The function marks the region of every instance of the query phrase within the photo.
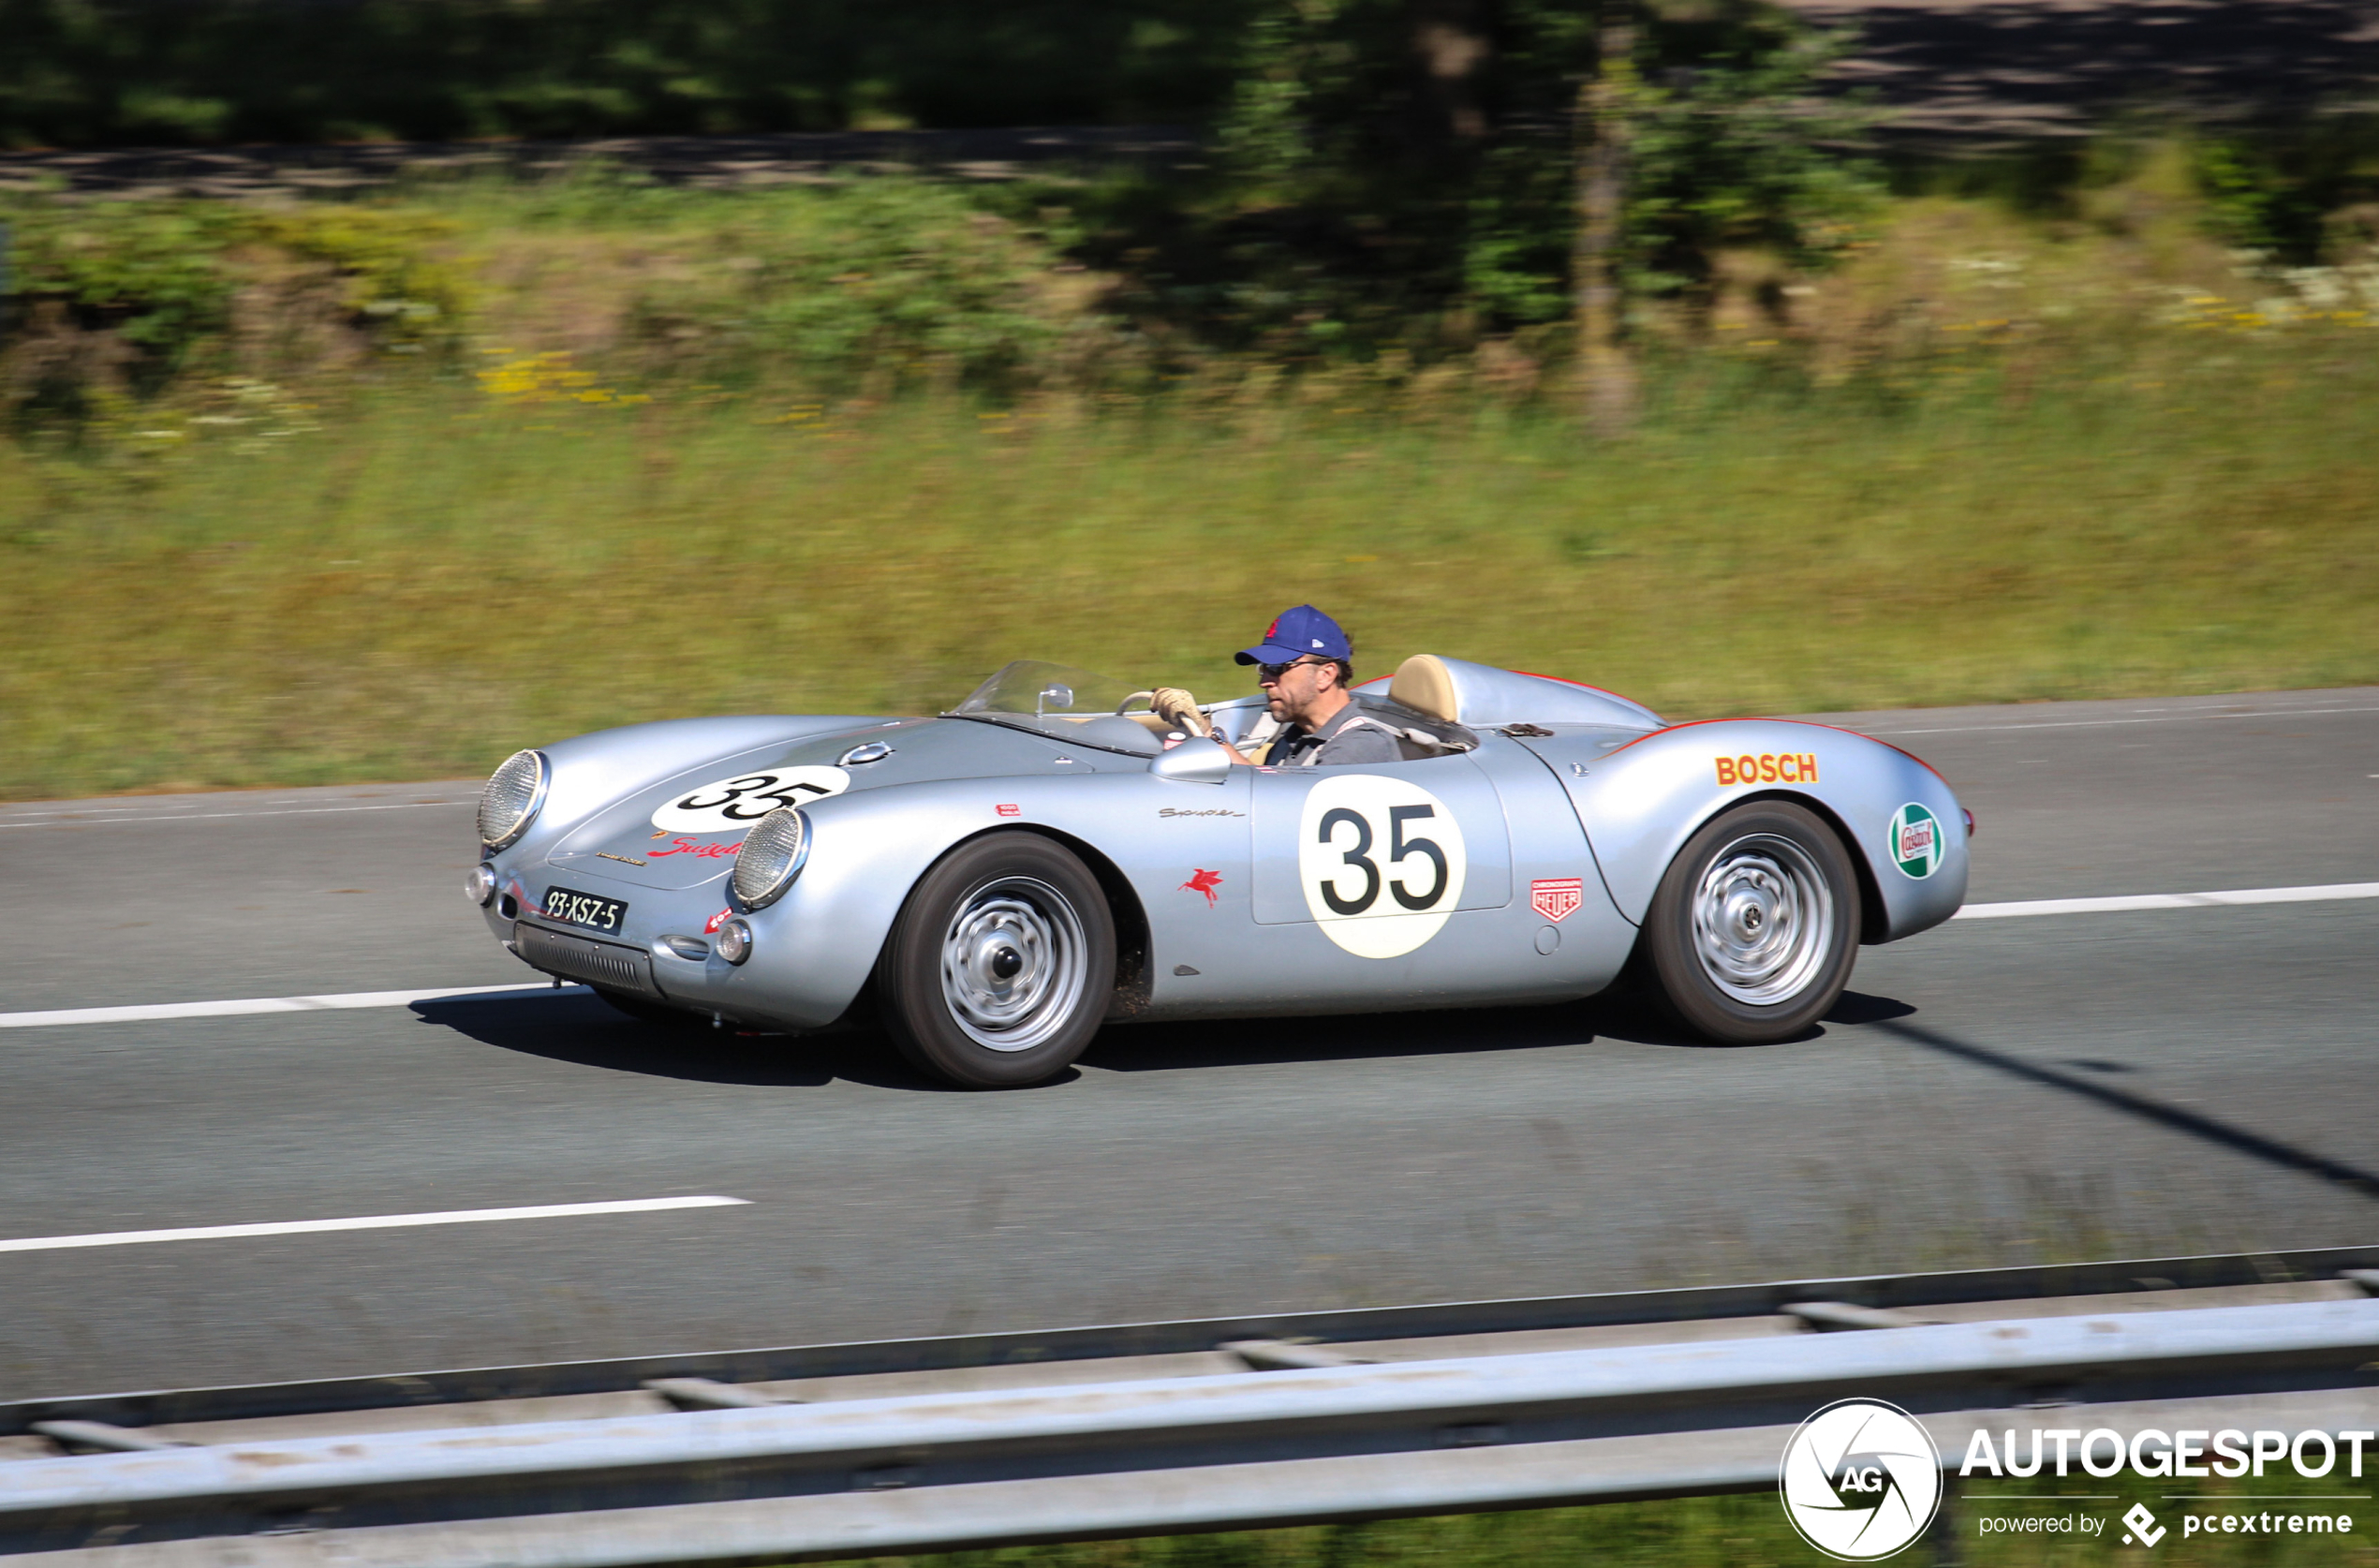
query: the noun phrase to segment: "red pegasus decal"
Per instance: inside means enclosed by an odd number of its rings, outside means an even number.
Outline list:
[[[1189,891],[1202,894],[1211,907],[1218,903],[1214,890],[1223,880],[1219,872],[1204,869],[1194,869],[1192,877],[1180,885],[1179,891]]]

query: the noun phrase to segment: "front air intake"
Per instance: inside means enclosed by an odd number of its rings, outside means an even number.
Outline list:
[[[640,949],[577,937],[524,923],[516,927],[516,950],[522,958],[539,970],[589,984],[656,998],[664,997],[654,980],[650,955]]]

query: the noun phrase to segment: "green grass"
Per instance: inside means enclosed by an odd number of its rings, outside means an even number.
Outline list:
[[[949,703],[1006,658],[1045,657],[1221,696],[1248,688],[1230,658],[1283,605],[1317,601],[1350,625],[1366,674],[1424,650],[1576,677],[1633,694],[1675,717],[2379,682],[2379,370],[2368,328],[2193,336],[2114,374],[2012,386],[1946,374],[1887,408],[1870,390],[1790,394],[1677,381],[1633,441],[1596,448],[1552,418],[1457,407],[1389,415],[1278,398],[1196,412],[1057,401],[1004,413],[915,402],[854,412],[663,389],[648,405],[525,402],[447,381],[382,382],[313,410],[252,391],[227,425],[136,411],[96,449],[0,444],[0,797],[474,775],[517,746],[643,718],[733,711],[925,711]]]
[[[1411,1519],[1358,1525],[1006,1549],[909,1559],[921,1568],[1723,1568],[1823,1564],[1827,1561],[1795,1535],[1772,1492],[1508,1514]],[[2214,1483],[1998,1481],[1979,1477],[1961,1486],[1968,1492],[2048,1497],[2061,1490],[2120,1491],[2116,1502],[2030,1508],[1965,1501],[1947,1504],[1957,1560],[1972,1568],[2079,1568],[2085,1564],[2150,1561],[2178,1568],[2342,1568],[2379,1561],[2379,1518],[2369,1503],[2329,1502],[2313,1505],[2354,1516],[2356,1530],[2345,1536],[2181,1535],[2181,1505],[2162,1501],[2161,1492],[2186,1490],[2218,1505],[2225,1495]],[[2089,1541],[2061,1535],[1982,1535],[1982,1517],[2072,1513],[2083,1507],[2110,1522],[2107,1533]],[[2169,1531],[2151,1556],[2122,1545],[2118,1514],[2143,1501]],[[2310,1482],[2291,1475],[2239,1487],[2263,1496],[2368,1490],[2363,1483]],[[1921,1542],[1891,1561],[1913,1568],[1953,1561]],[[2229,1511],[2279,1510],[2277,1504],[2239,1502]]]

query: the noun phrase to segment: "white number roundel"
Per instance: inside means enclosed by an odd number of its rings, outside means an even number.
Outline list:
[[[654,811],[650,821],[658,831],[675,833],[723,833],[746,830],[768,812],[783,806],[798,806],[841,792],[849,787],[850,775],[842,768],[823,765],[800,765],[759,770],[708,783],[675,797]]]
[[[1300,826],[1299,870],[1308,908],[1330,940],[1361,957],[1390,958],[1412,952],[1435,936],[1459,901],[1467,871],[1467,854],[1460,827],[1444,803],[1416,784],[1385,776],[1333,772],[1316,783],[1306,798]]]

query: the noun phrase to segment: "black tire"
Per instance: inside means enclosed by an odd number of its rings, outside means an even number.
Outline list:
[[[709,1028],[711,1017],[629,994],[600,986],[589,986],[595,995],[618,1012],[640,1022],[658,1027],[674,1028]]]
[[[1655,1000],[1674,1021],[1713,1042],[1740,1044],[1775,1043],[1803,1033],[1833,1006],[1853,971],[1861,926],[1860,888],[1847,852],[1830,826],[1811,811],[1787,801],[1756,801],[1713,818],[1687,842],[1665,873],[1647,914],[1640,948]]]
[[[1043,1082],[1075,1059],[1098,1032],[1113,996],[1116,942],[1112,917],[1097,880],[1076,856],[1053,841],[1031,833],[1007,832],[974,839],[945,855],[913,888],[889,937],[878,973],[883,1021],[903,1057],[924,1072],[968,1088],[1021,1087]]]

